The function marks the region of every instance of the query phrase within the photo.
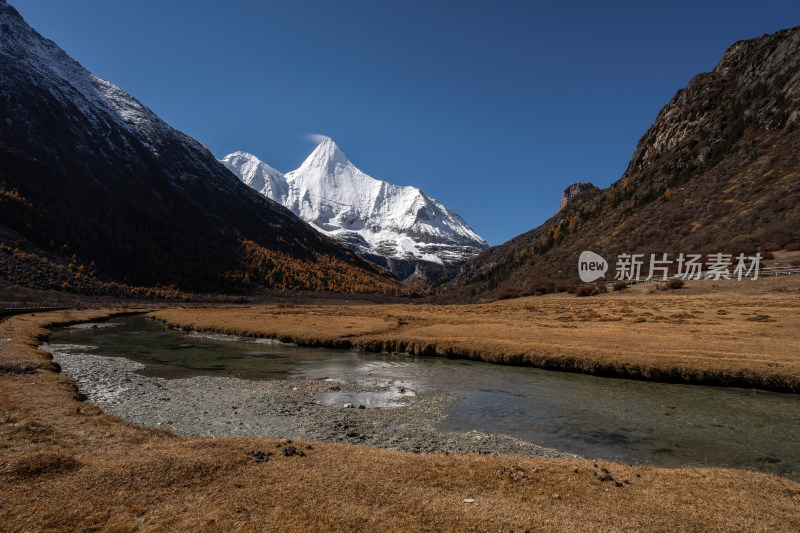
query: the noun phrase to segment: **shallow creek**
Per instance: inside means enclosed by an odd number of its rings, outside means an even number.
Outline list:
[[[521,453],[532,455],[574,454],[591,458],[661,466],[724,466],[774,472],[800,481],[800,396],[751,390],[641,382],[458,360],[297,347],[267,339],[246,339],[177,330],[139,315],[57,329],[42,347],[52,352],[67,374],[77,378],[81,393],[101,407],[141,425],[167,425],[179,433],[220,436],[232,434],[355,442],[411,451],[458,453]]]

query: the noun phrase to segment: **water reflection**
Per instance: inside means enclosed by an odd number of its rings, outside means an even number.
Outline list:
[[[129,358],[144,364],[142,374],[170,378],[204,375],[223,375],[251,379],[324,378],[385,384],[384,390],[377,393],[329,392],[317,396],[322,403],[394,407],[403,395],[449,391],[459,398],[441,426],[441,430],[465,431],[474,429],[506,434],[569,452],[591,457],[668,466],[732,466],[779,473],[800,481],[800,396],[749,390],[640,382],[457,360],[304,348],[268,340],[249,341],[231,337],[202,335],[175,330],[139,315],[115,320],[117,327],[85,327],[60,329],[51,336],[50,343],[77,345],[76,350],[90,349],[92,353]]]

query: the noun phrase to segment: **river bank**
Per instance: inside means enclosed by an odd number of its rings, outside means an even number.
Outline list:
[[[264,436],[280,439],[347,443],[415,453],[486,454],[572,458],[576,456],[503,435],[476,431],[464,432],[443,432],[434,428],[444,417],[443,407],[455,399],[446,393],[401,396],[392,401],[398,407],[384,408],[347,403],[343,400],[328,405],[315,399],[315,395],[328,394],[366,396],[392,392],[393,384],[326,379],[252,380],[229,377],[196,376],[189,378],[168,379],[143,375],[144,365],[121,357],[109,357],[87,353],[79,346],[46,343],[41,346],[61,365],[63,375],[75,377],[80,391],[87,401],[138,426],[167,429],[180,435],[197,437]]]
[[[451,357],[639,380],[749,388],[783,392],[800,393],[800,280],[788,275],[785,280],[766,280],[759,288],[734,281],[711,293],[707,284],[678,293],[641,286],[626,291],[581,299],[569,294],[522,298],[480,305],[403,305],[317,306],[290,305],[163,309],[149,315],[171,326],[200,331],[275,339],[307,346]]]
[[[800,485],[777,476],[714,468],[663,469],[568,459],[481,455],[419,455],[360,446],[253,438],[186,438],[167,431],[136,427],[78,398],[75,380],[56,373],[57,367],[36,345],[49,334],[44,328],[59,323],[99,320],[111,312],[67,312],[17,316],[0,324],[0,417],[0,521],[11,530],[63,531],[68,529],[217,531],[278,529],[289,531],[393,530],[398,531],[519,531],[539,529],[597,531],[647,529],[651,531],[697,530],[760,531],[790,531],[800,529]]]
[[[548,448],[589,458],[666,467],[715,467],[748,469],[780,475],[800,482],[800,455],[794,443],[800,439],[800,395],[686,384],[653,383],[448,358],[304,347],[277,341],[181,330],[140,315],[58,328],[41,348],[52,353],[64,374],[75,378],[86,400],[139,426],[166,428],[186,436],[247,436],[344,442],[419,453],[482,453],[540,455]]]

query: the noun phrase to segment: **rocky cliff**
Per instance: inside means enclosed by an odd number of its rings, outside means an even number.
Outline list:
[[[747,253],[783,247],[800,248],[800,118],[800,28],[793,28],[731,45],[712,72],[696,75],[659,113],[655,122],[641,138],[624,175],[607,189],[598,190],[576,201],[573,197],[581,187],[567,189],[560,210],[543,225],[485,252],[466,265],[445,292],[462,297],[490,296],[502,289],[552,288],[553,282],[577,280],[576,262],[581,250],[592,250],[612,258],[620,252],[653,253]]]

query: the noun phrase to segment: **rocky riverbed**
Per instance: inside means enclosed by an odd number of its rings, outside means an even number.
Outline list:
[[[140,426],[164,428],[182,435],[215,437],[250,436],[357,444],[420,453],[471,454],[509,454],[552,457],[576,457],[504,435],[479,432],[446,432],[437,430],[437,425],[446,418],[446,407],[456,399],[446,392],[427,392],[418,396],[404,389],[402,384],[384,381],[294,378],[274,380],[249,380],[230,377],[202,376],[168,379],[143,375],[144,365],[124,358],[91,354],[92,346],[46,343],[41,347],[50,352],[61,365],[62,373],[76,379],[81,396],[108,412]],[[379,398],[378,407],[370,402],[358,403],[359,398]]]

